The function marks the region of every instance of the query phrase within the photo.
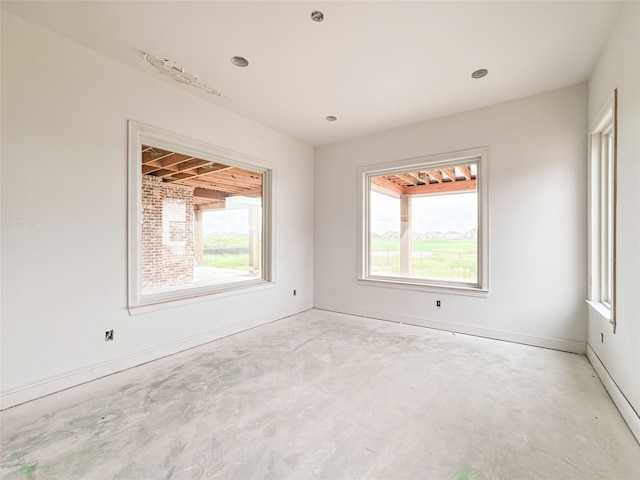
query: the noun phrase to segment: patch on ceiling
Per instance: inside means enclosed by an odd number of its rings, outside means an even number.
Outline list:
[[[143,58],[160,73],[167,76],[180,83],[195,87],[215,96],[224,97],[221,93],[215,89],[199,81],[196,75],[187,72],[182,68],[174,64],[167,59],[158,58],[149,53],[143,52]]]

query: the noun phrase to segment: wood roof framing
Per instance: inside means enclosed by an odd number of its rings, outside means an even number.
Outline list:
[[[234,196],[260,197],[262,193],[262,174],[208,160],[142,145],[142,174],[161,177],[164,183],[172,183],[194,187],[194,196],[206,199]],[[209,194],[204,192],[215,192],[215,194]]]
[[[381,188],[400,195],[423,195],[470,191],[476,190],[477,186],[475,170],[471,165],[457,165],[452,166],[413,172],[405,172],[389,175],[378,176],[371,178],[371,183]]]

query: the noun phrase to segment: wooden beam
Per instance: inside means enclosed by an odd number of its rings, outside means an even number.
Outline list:
[[[425,183],[424,180],[419,177],[419,172],[411,173],[413,172],[407,172],[406,176],[407,175],[415,181],[411,182],[415,185],[417,185]]]
[[[142,165],[148,165],[153,166],[161,168],[165,168],[177,165],[186,161],[195,159],[193,157],[182,154],[172,153],[168,155],[160,157],[152,157],[150,153],[148,152],[142,154]]]
[[[465,165],[460,165],[462,166],[458,166],[462,174],[465,178],[467,180],[471,180],[472,176],[471,171],[469,166]]]
[[[404,193],[412,195],[423,195],[470,191],[476,190],[476,180],[468,180],[464,181],[460,180],[456,182],[446,182],[434,184],[430,184],[404,188]]]
[[[420,181],[418,181],[409,174],[405,174],[396,174],[396,176],[411,185],[418,185]]]
[[[178,179],[177,182],[194,186],[199,186],[205,188],[209,188],[209,187],[220,190],[227,189],[231,191],[241,191],[257,189],[261,190],[262,186],[261,184],[253,185],[240,182],[229,181],[224,178],[216,177],[187,177],[189,178]]]
[[[457,181],[456,172],[455,174],[455,170],[456,169],[448,167],[450,168],[444,168],[440,170],[453,182]]]
[[[203,199],[199,200],[196,206],[198,210],[203,212],[208,211],[226,209],[226,198],[221,200],[211,200]]]
[[[441,173],[437,170],[428,170],[426,173],[439,183],[442,183],[442,177]],[[429,182],[424,182],[427,183]]]
[[[218,191],[198,187],[194,189],[194,197],[198,197],[217,200],[224,199],[228,196],[225,193]]]
[[[210,165],[212,162],[195,158],[181,163],[177,167],[177,171],[182,172],[188,171],[196,169],[205,165]]]
[[[372,177],[371,180],[371,184],[379,187],[386,190],[400,194],[404,194],[404,189],[402,186],[395,183],[387,179],[387,177]]]

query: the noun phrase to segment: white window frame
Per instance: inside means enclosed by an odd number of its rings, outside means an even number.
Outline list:
[[[170,306],[201,300],[206,296],[214,294],[224,295],[248,292],[271,286],[275,283],[275,244],[274,240],[275,222],[274,208],[275,202],[275,193],[274,189],[276,170],[272,163],[253,157],[130,120],[128,124],[128,252],[128,307],[131,314],[152,310],[171,302]],[[263,177],[262,208],[263,221],[262,228],[262,278],[232,283],[186,288],[168,292],[145,295],[141,294],[141,245],[142,233],[141,229],[142,181],[142,156],[141,152],[143,144],[208,160],[261,173]]]
[[[478,148],[401,160],[381,164],[359,167],[358,172],[359,221],[358,226],[358,280],[360,284],[365,285],[474,296],[487,296],[489,292],[488,192],[488,147]],[[376,276],[371,274],[369,270],[370,242],[370,202],[371,178],[379,176],[389,175],[409,170],[426,170],[460,164],[467,162],[477,163],[477,176],[476,183],[477,189],[478,227],[478,278],[475,284],[451,281],[444,281],[407,277]]]
[[[589,131],[589,171],[588,260],[588,296],[587,301],[592,310],[604,320],[610,322],[615,334],[616,320],[615,311],[616,253],[616,138],[617,90],[612,93],[591,125]]]

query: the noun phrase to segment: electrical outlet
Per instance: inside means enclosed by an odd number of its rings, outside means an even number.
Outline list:
[[[441,307],[441,301],[439,300],[436,301],[436,306],[439,307]]]
[[[105,341],[113,341],[114,339],[114,331],[113,329],[105,332]]]
[[[293,291],[293,296],[296,296],[297,294],[297,292],[295,288]]]

